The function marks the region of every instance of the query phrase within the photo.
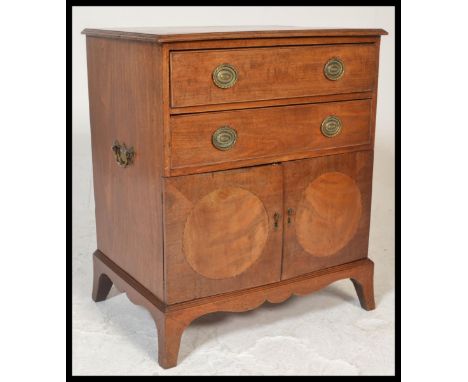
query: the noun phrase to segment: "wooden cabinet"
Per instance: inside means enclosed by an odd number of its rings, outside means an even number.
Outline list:
[[[373,285],[373,262],[367,258],[370,219],[372,174],[380,37],[385,31],[377,29],[308,29],[275,27],[258,30],[167,28],[141,28],[120,30],[86,29],[90,111],[97,238],[97,249],[93,256],[94,270],[93,300],[104,301],[113,283],[126,292],[130,300],[147,308],[155,320],[158,332],[158,357],[160,365],[166,368],[176,366],[182,331],[197,317],[216,311],[239,312],[254,309],[266,301],[279,303],[294,295],[308,294],[337,280],[348,278],[353,282],[362,307],[369,310],[374,308]]]

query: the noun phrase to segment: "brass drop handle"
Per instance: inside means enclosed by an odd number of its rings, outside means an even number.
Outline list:
[[[328,138],[331,138],[337,135],[341,132],[343,124],[341,119],[339,117],[332,115],[326,117],[323,121],[321,125],[321,131],[324,136]]]
[[[237,140],[237,131],[229,126],[222,126],[215,131],[212,136],[212,142],[213,146],[219,150],[224,151],[231,149],[235,144]]]
[[[338,80],[343,76],[345,68],[343,61],[335,57],[328,60],[324,67],[324,74],[327,79],[334,81]]]
[[[214,69],[212,76],[214,84],[220,88],[225,89],[232,87],[236,83],[238,75],[237,76],[237,71],[235,67],[229,64],[222,64]]]
[[[116,162],[122,167],[126,167],[131,164],[132,164],[135,156],[135,152],[133,147],[127,148],[125,144],[125,143],[120,144],[118,140],[115,140],[112,146],[112,150],[114,154]]]
[[[288,218],[287,220],[288,226],[291,222],[291,218],[294,213],[294,210],[292,208],[288,208],[287,211]]]
[[[277,212],[276,211],[273,217],[274,219],[274,229],[276,230],[278,229],[279,221],[281,217],[281,214]]]

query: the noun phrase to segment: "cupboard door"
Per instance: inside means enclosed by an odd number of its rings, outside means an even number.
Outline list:
[[[284,164],[285,207],[282,280],[302,274],[367,257],[370,214],[372,171],[373,151],[363,151],[289,162]]]
[[[272,165],[252,168],[167,178],[164,179],[164,238],[165,290],[166,302],[170,304],[261,285],[279,281],[281,273],[282,231],[283,188],[282,167],[278,165]]]

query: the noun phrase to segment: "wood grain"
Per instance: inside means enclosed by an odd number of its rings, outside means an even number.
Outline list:
[[[354,93],[337,94],[317,96],[290,98],[286,99],[267,100],[257,101],[228,103],[220,104],[196,106],[177,108],[170,108],[170,114],[173,115],[190,114],[214,111],[240,110],[258,108],[294,105],[303,105],[315,103],[331,102],[353,100],[372,99],[373,93],[371,92],[358,92]]]
[[[269,218],[262,202],[256,195],[242,188],[226,187],[213,191],[204,197],[195,204],[185,224],[183,243],[184,254],[188,262],[196,272],[208,278],[215,279],[223,279],[236,276],[245,271],[261,256],[267,240],[269,229]]]
[[[339,36],[375,36],[388,34],[382,29],[327,29],[309,28],[289,26],[276,26],[224,26],[202,27],[152,27],[112,28],[98,28],[100,29],[88,28],[84,29],[81,33],[91,36],[97,36],[111,38],[141,40],[161,43],[166,42],[230,39],[237,39],[290,37]]]
[[[162,152],[163,158],[164,176],[170,176],[170,148],[171,144],[170,139],[170,78],[170,67],[169,56],[170,52],[166,44],[161,47],[161,61],[162,76],[160,85],[162,86],[162,99],[161,105],[163,113],[162,124],[156,128],[163,130],[163,148]]]
[[[95,251],[93,258],[94,270],[95,290],[100,290],[99,281],[104,280],[103,275],[113,282],[119,290],[124,291],[132,302],[146,308],[151,314],[156,324],[158,332],[158,358],[160,366],[164,368],[176,367],[181,339],[184,330],[192,321],[201,316],[218,311],[235,312],[243,312],[257,308],[265,302],[278,303],[285,301],[293,295],[305,295],[322,288],[338,280],[350,278],[355,286],[362,308],[369,310],[375,309],[373,290],[373,273],[374,265],[371,260],[365,259],[306,274],[287,280],[247,289],[172,305],[167,305],[162,302],[138,282],[99,251]]]
[[[378,89],[379,67],[380,55],[378,54],[377,58],[375,76],[374,86],[373,93],[371,111],[371,139],[372,147],[374,147],[375,139],[375,130],[377,110],[377,101]],[[376,48],[379,53],[380,50],[380,37],[376,43]]]
[[[370,143],[370,100],[353,101],[300,105],[293,106],[232,111],[176,116],[171,117],[171,169],[178,169],[185,173],[191,173],[194,166],[199,170],[208,169],[209,165],[227,163],[230,167],[235,162],[247,160],[254,164],[259,164],[279,161],[279,156],[297,153],[299,158],[306,156],[309,152]],[[226,151],[220,151],[212,145],[212,135],[219,127],[228,125],[237,131],[238,138],[234,147]],[[332,138],[325,137],[320,130],[322,122],[328,115],[336,115],[343,121],[342,133]]]
[[[170,56],[171,64],[171,107],[178,107],[235,102],[310,96],[354,92],[371,91],[374,86],[377,52],[374,44],[363,44],[341,45],[335,45],[237,49],[172,52]],[[225,89],[219,88],[213,83],[212,74],[216,67],[225,62],[236,67],[238,79],[232,88]],[[326,62],[333,57],[339,57],[345,65],[344,76],[335,82],[326,78],[323,72]]]
[[[307,252],[314,256],[327,256],[332,255],[347,244],[355,234],[361,218],[362,207],[361,202],[361,195],[358,187],[352,178],[340,172],[328,172],[319,176],[309,184],[303,193],[297,209],[295,223],[298,242]]]
[[[282,155],[278,155],[262,158],[262,164],[275,164],[308,158],[313,158],[366,150],[371,150],[373,147],[371,143],[367,143],[359,145],[340,147],[325,149],[317,151],[313,151],[290,153]],[[244,168],[258,165],[259,160],[255,158],[236,161],[199,166],[190,166],[168,170],[165,175],[168,177],[192,174],[207,173],[232,169]]]
[[[170,304],[202,297],[279,281],[281,272],[282,224],[275,230],[273,217],[276,212],[281,213],[283,196],[282,171],[281,166],[270,165],[247,169],[226,171],[214,173],[167,178],[164,179],[164,237],[166,302]],[[267,228],[264,225],[264,212],[268,220]],[[265,242],[265,229],[268,237]],[[243,206],[239,201],[248,203]],[[206,245],[203,252],[203,241]],[[213,273],[219,271],[219,276]],[[262,248],[261,255],[257,254]]]
[[[373,152],[369,151],[357,152],[284,163],[284,203],[285,213],[290,207],[295,213],[288,224],[285,218],[284,225],[283,258],[282,279],[291,278],[306,272],[310,272],[361,259],[367,257],[370,216]],[[340,174],[338,184],[330,184],[325,189],[320,177],[326,175],[325,180],[337,182],[336,172],[348,177],[353,181],[344,181]],[[349,210],[341,211],[333,208],[332,202]],[[360,193],[360,203],[356,200]],[[360,215],[359,222],[354,220]],[[326,240],[334,240],[327,244]]]
[[[162,112],[160,79],[161,75],[160,47],[154,44],[87,37],[87,50],[93,170],[97,238],[97,248],[105,253],[117,264],[123,268],[159,298],[163,298],[162,212],[160,177],[162,173],[162,130],[153,127],[161,123]],[[134,164],[125,168],[120,167],[115,161],[111,147],[116,139],[135,149],[136,155]]]
[[[366,43],[374,43],[380,40],[380,36],[348,36],[328,37],[322,36],[320,37],[305,37],[271,38],[234,39],[203,40],[197,41],[179,42],[163,43],[162,46],[166,46],[170,51],[196,50],[211,49],[223,49],[242,48],[265,47],[273,47],[307,45],[351,44]]]

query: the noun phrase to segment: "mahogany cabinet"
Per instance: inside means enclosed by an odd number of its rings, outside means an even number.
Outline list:
[[[197,317],[216,311],[238,312],[254,309],[266,301],[279,303],[294,295],[304,295],[338,280],[348,278],[353,282],[362,307],[367,310],[374,309],[373,284],[373,262],[367,258],[369,234],[380,36],[387,33],[380,29],[307,29],[286,27],[232,28],[170,28],[86,29],[89,95],[97,240],[98,247],[93,256],[94,271],[93,300],[104,301],[113,283],[132,300],[151,311],[157,327],[159,364],[165,368],[176,366],[182,331]]]

